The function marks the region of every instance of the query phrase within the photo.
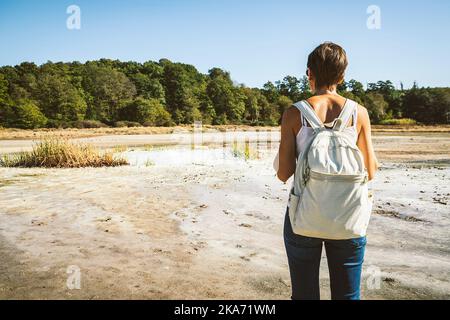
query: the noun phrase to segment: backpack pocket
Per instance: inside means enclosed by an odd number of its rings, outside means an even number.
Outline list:
[[[347,239],[365,236],[372,208],[372,200],[368,193],[367,174],[354,174],[350,175],[322,173],[311,170],[309,173],[309,178],[303,190],[302,195],[298,202],[296,212],[294,216],[291,220],[294,232],[302,235],[327,239]]]

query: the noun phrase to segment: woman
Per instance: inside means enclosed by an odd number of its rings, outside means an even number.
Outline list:
[[[315,238],[300,235],[293,232],[287,211],[284,226],[284,237],[292,284],[292,299],[320,299],[319,274],[322,246],[324,242],[328,263],[332,299],[351,299],[356,300],[360,298],[360,287],[362,266],[366,241],[366,237],[338,240],[331,240]],[[345,51],[340,46],[333,43],[327,42],[317,47],[308,57],[307,72],[310,86],[314,96],[306,100],[318,117],[326,125],[332,123],[340,114],[347,99],[337,94],[337,86],[343,82],[346,68],[348,63]],[[304,147],[307,140],[314,132],[297,107],[292,106],[283,113],[281,132],[281,140],[278,156],[277,177],[285,183],[294,173],[296,168],[296,159]],[[345,128],[354,138],[358,147],[362,153],[369,180],[372,180],[378,167],[377,160],[374,153],[371,136],[371,127],[367,109],[362,106],[358,105]]]

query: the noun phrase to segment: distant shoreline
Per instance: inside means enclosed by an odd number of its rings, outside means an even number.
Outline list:
[[[161,134],[184,133],[189,133],[194,131],[193,125],[182,125],[184,126],[162,127],[133,127],[117,128],[111,127],[103,128],[81,129],[70,128],[66,129],[26,129],[0,128],[0,140],[19,140],[40,139],[51,136],[57,136],[63,138],[82,138],[95,137],[109,135],[146,135]],[[374,134],[386,132],[391,133],[399,132],[400,133],[418,132],[423,133],[450,133],[450,124],[448,125],[372,125],[372,130]],[[240,131],[251,132],[272,131],[277,132],[281,128],[278,126],[258,126],[236,125],[204,125],[202,129],[205,132],[230,132]]]

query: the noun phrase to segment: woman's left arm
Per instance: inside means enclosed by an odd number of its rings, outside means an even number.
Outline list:
[[[289,107],[283,114],[281,128],[281,138],[278,155],[279,161],[277,176],[281,181],[285,182],[294,174],[296,165],[296,144],[294,128],[295,121],[300,124],[300,114],[297,108],[293,107]]]

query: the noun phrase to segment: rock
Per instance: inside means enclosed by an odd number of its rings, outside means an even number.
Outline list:
[[[242,227],[251,228],[252,226],[250,224],[244,223],[242,223],[238,226]]]

